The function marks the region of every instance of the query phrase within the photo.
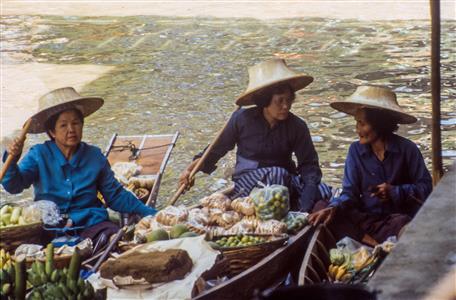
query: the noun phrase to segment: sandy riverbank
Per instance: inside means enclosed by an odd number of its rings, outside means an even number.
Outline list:
[[[60,65],[36,63],[27,63],[25,64],[5,64],[1,66],[2,79],[0,112],[1,118],[1,128],[0,137],[2,141],[4,137],[9,136],[19,130],[24,122],[28,118],[36,112],[38,108],[38,98],[53,89],[68,86],[72,86],[78,90],[88,83],[110,71],[112,67],[105,66],[85,65]]]
[[[188,17],[249,18],[268,19],[314,17],[342,19],[377,20],[392,20],[429,19],[430,12],[429,1],[406,0],[398,1],[383,0],[371,1],[314,0],[286,1],[196,1],[191,0],[177,1],[154,1],[126,0],[122,1],[112,0],[91,1],[85,0],[77,0],[62,2],[57,0],[43,1],[21,0],[3,0],[2,15],[59,15],[92,16],[122,16],[145,15]],[[455,1],[441,1],[441,15],[443,19],[455,19]]]

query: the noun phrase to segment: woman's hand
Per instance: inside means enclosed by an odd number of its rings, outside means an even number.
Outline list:
[[[8,151],[9,155],[10,155],[17,159],[18,158],[21,156],[24,145],[24,140],[19,137],[16,137],[13,141],[8,147]]]
[[[325,225],[327,225],[331,222],[334,217],[336,211],[336,207],[330,207],[323,209],[314,213],[310,214],[308,220],[311,225],[315,226],[321,223]]]
[[[179,186],[185,185],[187,190],[194,185],[194,178],[190,178],[190,176],[197,163],[199,160],[200,159],[196,159],[182,172],[179,178]]]
[[[382,202],[386,202],[390,200],[391,198],[390,192],[391,192],[392,187],[393,186],[386,182],[376,186],[375,190],[376,191],[371,194],[372,198],[374,196],[378,197],[381,201]]]

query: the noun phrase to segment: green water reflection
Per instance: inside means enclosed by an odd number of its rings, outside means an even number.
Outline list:
[[[86,86],[82,93],[104,97],[107,103],[100,111],[88,119],[85,126],[85,140],[104,149],[114,131],[123,135],[148,133],[156,134],[180,132],[181,136],[169,162],[159,197],[161,204],[175,192],[177,176],[196,153],[207,145],[235,108],[234,100],[247,86],[247,67],[260,61],[274,57],[284,57],[292,68],[316,77],[314,83],[299,93],[292,111],[307,121],[314,138],[326,182],[340,186],[344,161],[349,144],[355,139],[353,118],[329,108],[329,101],[351,94],[357,86],[363,84],[380,84],[390,86],[398,93],[400,103],[420,120],[415,124],[401,127],[399,133],[415,141],[422,151],[430,169],[430,125],[431,121],[430,88],[430,22],[420,21],[368,22],[319,19],[298,19],[267,21],[248,19],[213,19],[145,17],[105,17],[101,18],[37,16],[31,17],[6,16],[2,18],[4,49],[25,61],[59,64],[90,64],[116,66],[115,70]],[[452,48],[455,44],[455,22],[445,21],[442,26],[442,120],[449,120],[442,128],[443,148],[450,157],[444,157],[444,163],[447,168],[454,159],[456,150],[455,127],[456,105],[454,99],[456,89],[454,52]],[[191,202],[226,184],[234,157],[233,153],[220,161],[218,170],[210,176],[199,174],[195,188],[180,199],[184,202]],[[29,139],[30,145],[44,140],[45,136],[34,136]],[[31,197],[28,191],[22,195],[6,198]]]

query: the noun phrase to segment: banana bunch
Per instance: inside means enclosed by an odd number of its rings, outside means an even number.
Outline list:
[[[89,300],[94,298],[95,293],[90,283],[86,283],[79,275],[81,261],[81,257],[77,247],[72,257],[69,268],[59,269],[54,269],[54,265],[53,261],[54,255],[54,248],[52,244],[48,244],[46,251],[46,262],[38,261],[35,261],[27,272],[27,277],[28,281],[33,287],[28,299],[34,300],[61,299],[74,299],[81,300],[85,299]]]
[[[33,289],[28,298],[28,299],[33,300],[70,299],[84,300],[85,299],[90,300],[94,299],[95,293],[90,283],[86,283],[81,277],[77,281],[71,280],[65,282],[65,280],[58,282],[49,282]]]
[[[20,256],[14,263],[10,261],[8,268],[0,269],[0,276],[1,288],[0,293],[1,299],[10,300],[25,300],[26,284],[25,277],[26,279],[25,268],[25,256]]]
[[[14,263],[11,258],[10,253],[6,251],[2,248],[1,250],[0,248],[0,270],[5,269],[7,269],[14,264]]]
[[[328,269],[328,274],[329,278],[333,281],[344,282],[346,282],[352,278],[351,274],[349,273],[346,265],[342,265],[338,266],[338,265],[331,264]]]
[[[22,208],[17,206],[14,207],[9,205],[5,205],[1,207],[0,212],[0,227],[3,227],[19,225],[23,225],[27,224],[27,223],[22,215]]]
[[[1,291],[0,290],[1,299],[8,299],[8,297],[13,297],[14,292],[15,280],[15,269],[12,263],[9,263],[9,266],[4,266],[4,268],[0,269],[0,273]]]

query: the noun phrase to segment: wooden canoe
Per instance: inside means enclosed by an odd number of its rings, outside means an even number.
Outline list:
[[[299,271],[298,285],[315,284],[329,281],[327,273],[330,262],[329,250],[336,247],[336,240],[329,230],[323,225],[319,225],[312,234]]]
[[[296,269],[296,261],[302,261],[307,245],[307,241],[313,230],[311,226],[306,226],[294,236],[291,236],[287,243],[270,254],[261,260],[256,264],[243,272],[220,284],[211,289],[205,291],[198,295],[194,300],[211,299],[223,299],[227,300],[232,299],[250,299],[253,297],[255,290],[262,290],[276,286],[283,282],[290,271]]]
[[[146,204],[153,207],[158,196],[158,192],[162,177],[173,148],[180,133],[177,132],[173,134],[149,135],[121,136],[114,134],[111,139],[105,151],[106,156],[111,165],[117,162],[134,162],[142,167],[140,175],[149,175],[153,177],[155,181],[147,199]]]

